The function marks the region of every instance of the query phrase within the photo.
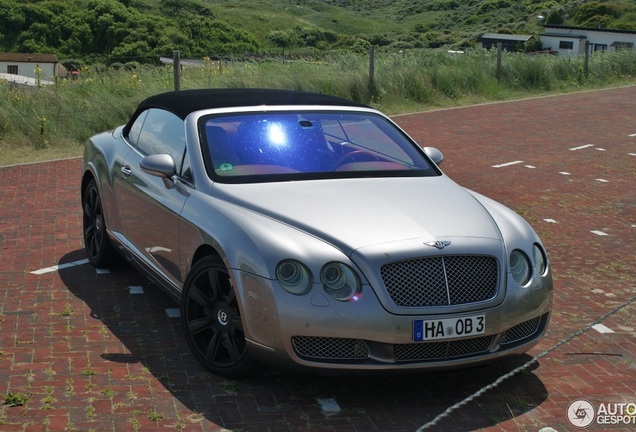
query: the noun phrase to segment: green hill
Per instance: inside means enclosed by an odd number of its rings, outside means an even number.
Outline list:
[[[393,49],[433,48],[438,47],[459,48],[477,45],[481,34],[488,32],[533,34],[541,31],[537,16],[543,16],[547,23],[636,30],[636,5],[633,0],[597,1],[564,0],[242,0],[42,0],[0,0],[0,51],[56,53],[59,58],[78,58],[87,61],[156,61],[157,56],[170,55],[174,49],[179,49],[184,57],[225,56],[300,50],[306,53],[334,50],[365,51],[371,45]]]

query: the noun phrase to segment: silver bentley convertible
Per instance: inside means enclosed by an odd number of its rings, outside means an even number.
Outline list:
[[[499,203],[457,185],[438,168],[444,157],[437,148],[421,147],[382,112],[344,99],[312,93],[260,89],[172,91],[143,100],[127,124],[89,138],[85,147],[81,191],[85,248],[93,266],[108,267],[120,253],[179,302],[185,338],[195,357],[211,372],[228,377],[245,376],[257,363],[327,371],[408,371],[465,366],[527,351],[543,337],[549,321],[553,297],[552,270],[539,237],[521,217]]]

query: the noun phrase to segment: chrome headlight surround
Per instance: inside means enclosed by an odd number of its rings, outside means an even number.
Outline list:
[[[334,261],[324,265],[321,271],[320,278],[326,293],[334,299],[340,301],[349,301],[355,298],[359,293],[361,288],[361,284],[357,273],[350,267],[343,263]]]
[[[278,263],[275,271],[276,277],[280,285],[288,292],[292,294],[299,295],[305,294],[311,287],[313,282],[313,278],[311,273],[306,266],[298,261],[290,259],[286,259]]]
[[[539,244],[535,243],[532,250],[533,255],[534,269],[536,275],[544,276],[547,270],[548,263],[545,251]]]
[[[532,268],[530,260],[526,254],[522,250],[516,249],[511,252],[509,260],[510,270],[511,275],[515,281],[519,286],[523,286],[527,284],[531,278],[532,274]]]

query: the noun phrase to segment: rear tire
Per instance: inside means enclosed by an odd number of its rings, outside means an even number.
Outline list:
[[[83,235],[85,248],[90,262],[94,267],[108,267],[112,265],[117,258],[117,253],[113,247],[106,231],[106,227],[101,199],[97,185],[93,178],[85,188],[82,201],[83,215]]]
[[[181,318],[188,345],[196,358],[207,370],[218,375],[233,378],[243,377],[253,371],[256,363],[249,355],[236,295],[227,269],[219,257],[210,256],[197,261],[186,278],[181,298]]]

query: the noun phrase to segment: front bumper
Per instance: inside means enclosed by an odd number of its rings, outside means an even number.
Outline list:
[[[285,368],[292,368],[353,371],[360,370],[410,371],[468,366],[527,351],[537,344],[547,329],[553,300],[552,274],[546,274],[540,286],[522,288],[508,282],[505,299],[497,305],[458,312],[450,306],[445,313],[397,315],[387,312],[369,285],[364,286],[360,298],[351,302],[338,302],[328,297],[317,283],[306,295],[297,296],[287,293],[276,282],[236,270],[233,274],[239,291],[246,338],[253,356],[263,362]],[[485,315],[486,333],[477,336],[424,342],[413,342],[413,321],[419,319],[436,319],[471,316],[476,314]]]

